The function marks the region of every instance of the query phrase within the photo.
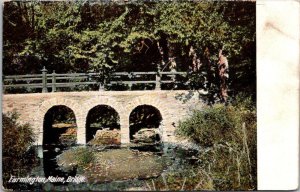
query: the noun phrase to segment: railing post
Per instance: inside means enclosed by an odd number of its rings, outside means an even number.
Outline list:
[[[91,79],[91,75],[92,74],[88,73],[88,82],[91,82],[92,78]],[[89,84],[88,87],[89,92],[91,90]]]
[[[132,81],[131,83],[133,76],[134,76],[132,72],[130,72],[129,74],[128,72],[128,77],[130,82],[128,84],[130,92],[132,89]]]
[[[100,91],[104,91],[104,84],[100,83],[99,90]]]
[[[158,70],[156,76],[156,83],[155,90],[161,90],[161,72],[160,74],[161,70],[159,63],[157,67]]]
[[[132,83],[130,82],[128,85],[129,87],[130,92],[132,89]]]
[[[52,92],[56,92],[56,75],[55,70],[53,70],[52,77]]]
[[[100,74],[101,78],[103,78],[103,82],[100,82],[99,89],[99,91],[104,91],[104,87],[106,83],[106,79],[105,79],[103,71],[101,71]]]
[[[45,65],[41,71],[42,71],[42,93],[47,93],[48,92],[47,87],[47,69],[45,67]]]

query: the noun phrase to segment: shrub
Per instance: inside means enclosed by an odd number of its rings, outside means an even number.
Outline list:
[[[221,104],[217,104],[211,107],[207,107],[202,110],[194,111],[193,115],[184,121],[179,122],[179,127],[176,131],[177,134],[183,136],[187,137],[198,143],[204,147],[211,147],[216,144],[220,144],[233,145],[238,144],[242,144],[241,141],[243,141],[244,135],[243,124],[245,127],[245,131],[248,137],[250,136],[251,138],[256,137],[256,112],[255,107],[249,104],[250,100],[247,99],[243,101],[235,102],[234,105],[225,106]],[[243,147],[242,145],[239,147]]]
[[[214,184],[214,188],[217,190],[231,190],[235,189],[244,190],[252,190],[256,188],[256,136],[256,109],[251,100],[247,98],[238,97],[233,103],[228,106],[217,104],[211,107],[207,107],[200,111],[195,111],[191,117],[179,123],[180,124],[176,134],[190,138],[204,148],[208,148],[208,150],[204,150],[199,157],[201,163],[204,170],[213,178]]]
[[[35,136],[34,132],[32,128],[29,124],[26,124],[22,125],[17,122],[19,115],[15,112],[14,112],[6,114],[2,114],[3,136],[3,156],[6,157],[20,157],[24,155],[28,150],[35,140]]]
[[[8,182],[11,176],[11,175],[20,176],[26,176],[31,168],[38,163],[38,158],[37,160],[35,152],[30,146],[34,143],[35,137],[32,127],[28,124],[22,125],[18,123],[18,114],[15,112],[6,114],[2,114],[2,120],[3,136],[2,140],[3,148],[2,166],[3,172],[3,184],[4,188],[8,189],[12,189],[18,191],[25,190],[33,190],[33,186],[26,183],[10,183]]]

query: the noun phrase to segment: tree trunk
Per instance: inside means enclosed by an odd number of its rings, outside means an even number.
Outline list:
[[[201,67],[201,63],[200,58],[198,58],[196,51],[193,47],[192,45],[190,46],[189,55],[192,59],[192,65],[191,67],[192,71],[196,72],[199,71],[200,67]]]
[[[164,52],[162,47],[159,42],[158,40],[157,42],[157,46],[160,54],[161,60],[161,65],[164,66],[165,65],[164,58]]]

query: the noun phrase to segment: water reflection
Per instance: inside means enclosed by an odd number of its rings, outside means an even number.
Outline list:
[[[63,146],[59,146],[55,145],[57,146],[37,146],[36,148],[38,156],[41,158],[40,165],[40,166],[33,170],[32,174],[36,175],[41,176],[41,174],[40,170],[43,170],[42,176],[46,177],[47,178],[51,176],[54,177],[61,177],[65,178],[65,180],[70,176],[75,177],[77,172],[77,168],[73,166],[73,169],[66,171],[67,170],[62,170],[57,163],[57,156],[61,154],[64,151],[68,149],[67,147]],[[53,182],[57,185],[59,185],[64,184],[61,182]]]

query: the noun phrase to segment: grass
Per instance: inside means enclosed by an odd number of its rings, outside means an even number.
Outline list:
[[[75,147],[77,148],[73,148],[62,153],[57,159],[58,164],[64,169],[68,169],[74,166],[76,166],[82,169],[88,165],[89,164],[94,162],[95,158],[94,152],[89,148],[85,147]]]
[[[256,179],[257,175],[256,170],[256,110],[251,103],[249,99],[241,99],[228,106],[220,105],[215,105],[200,111],[195,111],[191,117],[180,123],[177,134],[191,139],[203,148],[205,149],[198,157],[203,174],[207,175],[206,179],[213,182],[211,188],[218,190],[256,190]],[[199,186],[198,188],[204,189]]]

